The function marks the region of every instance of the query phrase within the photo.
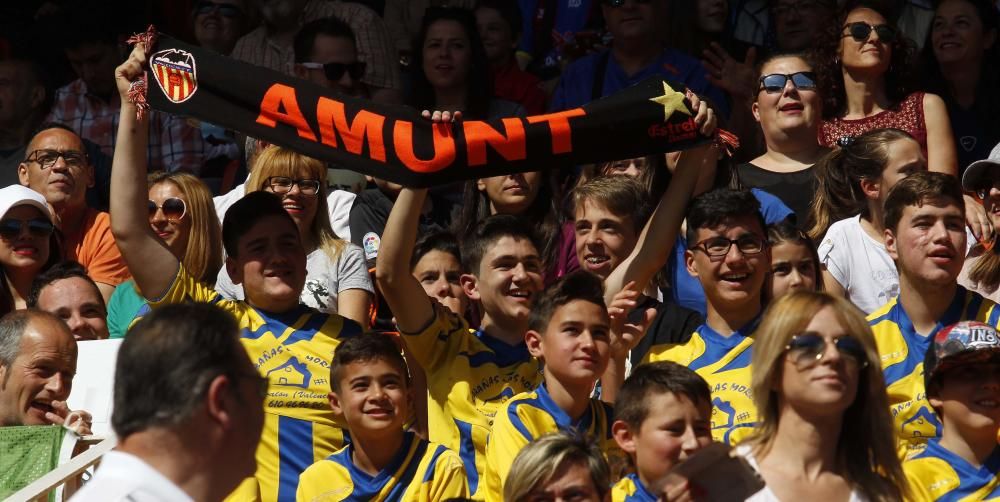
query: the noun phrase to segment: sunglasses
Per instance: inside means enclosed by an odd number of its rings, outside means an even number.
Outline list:
[[[829,342],[823,337],[815,333],[806,332],[793,337],[786,346],[787,353],[798,369],[807,369],[813,367],[819,363],[826,351],[827,344],[832,343],[845,361],[857,368],[865,368],[868,364],[866,352],[861,342],[851,336],[841,336]]]
[[[235,18],[242,17],[244,14],[240,8],[234,5],[228,4],[224,4],[203,0],[196,3],[194,9],[195,15],[205,15],[217,10],[217,11],[222,17],[229,18]]]
[[[174,197],[164,200],[163,204],[158,206],[153,200],[148,201],[148,214],[150,221],[154,218],[158,211],[162,211],[164,218],[171,222],[176,222],[182,219],[186,213],[186,203],[181,199]]]
[[[602,4],[612,7],[619,7],[623,6],[626,2],[626,0],[603,0]],[[647,4],[652,2],[652,0],[634,0],[635,3],[640,4]]]
[[[857,42],[862,43],[868,40],[873,29],[877,34],[880,41],[887,43],[891,43],[895,41],[898,32],[895,28],[887,24],[871,25],[865,22],[853,22],[844,26],[849,31],[845,36],[850,36]]]
[[[357,61],[353,63],[328,63],[324,64],[312,62],[299,63],[302,67],[310,69],[322,69],[328,80],[335,81],[339,81],[346,72],[354,80],[360,80],[364,74],[366,69],[366,62]]]
[[[52,235],[54,231],[54,225],[49,221],[45,219],[19,220],[13,219],[4,219],[0,221],[0,238],[9,241],[17,239],[26,228],[31,237],[40,238],[46,238]]]
[[[815,72],[807,71],[809,72],[799,72],[791,74],[771,74],[762,76],[759,80],[759,84],[758,93],[762,90],[769,94],[782,93],[789,79],[797,90],[816,90],[817,86]]]

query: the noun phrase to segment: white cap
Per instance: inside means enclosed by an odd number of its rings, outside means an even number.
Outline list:
[[[41,211],[51,223],[52,217],[48,205],[43,195],[29,188],[17,184],[13,184],[4,188],[0,189],[0,218],[4,217],[11,208],[20,205],[29,205],[35,207]]]
[[[966,168],[961,180],[963,190],[970,191],[974,191],[980,188],[980,179],[991,169],[1000,168],[1000,144],[997,144],[990,153],[987,159],[979,160],[972,163]]]

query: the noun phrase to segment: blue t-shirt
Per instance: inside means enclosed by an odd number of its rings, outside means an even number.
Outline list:
[[[664,49],[659,57],[649,65],[629,77],[608,50],[583,57],[566,67],[555,90],[550,106],[555,111],[574,108],[591,102],[594,94],[594,84],[595,74],[603,59],[607,62],[600,95],[607,96],[637,83],[651,76],[657,75],[669,81],[683,84],[697,94],[708,98],[721,116],[728,117],[729,107],[725,92],[711,85],[705,77],[705,71],[698,60],[682,52],[671,49]]]
[[[687,248],[687,242],[685,237],[682,233],[675,241],[672,257],[668,264],[668,276],[672,285],[671,296],[673,302],[679,305],[699,312],[703,316],[707,315],[706,301],[702,287],[699,281],[687,272],[685,261],[685,252]],[[757,198],[761,205],[761,212],[766,224],[770,225],[782,221],[795,213],[777,197],[765,191],[753,187],[750,192]]]

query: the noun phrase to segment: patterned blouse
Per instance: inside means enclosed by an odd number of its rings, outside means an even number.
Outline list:
[[[927,156],[927,134],[923,106],[924,93],[916,92],[909,95],[901,102],[897,106],[868,117],[852,120],[838,118],[823,121],[819,132],[819,142],[826,147],[835,147],[839,139],[843,137],[855,137],[872,130],[880,128],[894,128],[903,130],[913,136],[918,142],[924,155]]]

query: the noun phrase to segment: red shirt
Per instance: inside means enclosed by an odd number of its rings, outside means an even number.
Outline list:
[[[547,98],[540,86],[540,79],[533,75],[520,69],[513,57],[507,65],[497,70],[492,70],[494,82],[494,93],[496,97],[521,104],[529,115],[536,115],[545,113],[547,105]]]

